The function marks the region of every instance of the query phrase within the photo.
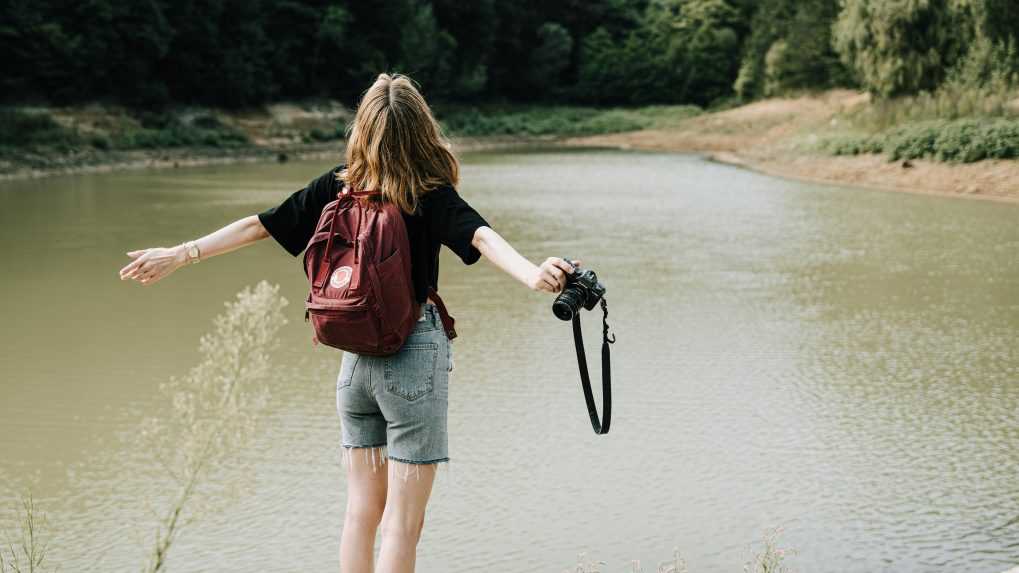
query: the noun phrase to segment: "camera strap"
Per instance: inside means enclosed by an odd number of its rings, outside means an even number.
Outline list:
[[[603,312],[603,338],[601,351],[602,363],[602,386],[603,408],[602,416],[600,421],[594,399],[587,364],[580,321],[579,312],[574,314],[572,321],[579,370],[586,404],[594,432],[599,435],[608,433],[611,419],[611,397],[610,352],[609,345],[615,342],[614,334],[610,339],[607,321],[607,304],[604,297],[599,301]]]

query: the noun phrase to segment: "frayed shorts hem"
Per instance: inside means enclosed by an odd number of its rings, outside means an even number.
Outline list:
[[[388,444],[385,442],[379,444],[361,445],[356,445],[340,444],[345,448],[351,449],[356,448],[376,448],[385,446]]]
[[[341,464],[352,468],[353,456],[353,450],[357,449],[362,451],[364,462],[371,464],[373,471],[375,471],[389,460],[415,467],[415,472],[423,465],[433,465],[437,467],[441,464],[448,465],[450,461],[449,456],[421,461],[408,459],[388,454],[388,446],[384,443],[372,445],[354,445],[341,443],[340,456]]]
[[[451,461],[449,457],[445,457],[423,461],[412,460],[386,454],[383,456],[391,460],[412,464],[422,465],[447,462]],[[342,447],[348,449],[375,448],[385,448],[388,444],[384,442],[383,443],[359,445],[341,444]]]
[[[422,465],[440,463],[445,462],[449,462],[451,458],[446,457],[425,461],[418,461],[405,459],[397,457],[391,455],[387,455],[388,459],[405,463],[409,464]]]

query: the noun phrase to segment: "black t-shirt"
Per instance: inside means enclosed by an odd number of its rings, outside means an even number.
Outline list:
[[[411,249],[411,270],[416,300],[421,303],[426,300],[429,285],[438,290],[439,245],[446,245],[467,265],[475,263],[482,255],[471,243],[476,229],[490,224],[462,198],[452,186],[447,185],[436,188],[420,196],[418,213],[414,215],[403,214]],[[259,220],[272,237],[295,257],[302,253],[314,232],[322,211],[326,204],[336,199],[342,185],[335,176],[345,165],[340,165],[313,180],[304,188],[294,192],[280,204],[258,213]]]

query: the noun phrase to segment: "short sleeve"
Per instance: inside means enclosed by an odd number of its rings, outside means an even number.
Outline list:
[[[433,190],[425,195],[428,201],[426,214],[432,235],[438,238],[441,243],[449,248],[467,265],[474,264],[482,255],[472,244],[474,233],[479,227],[491,225],[484,218],[461,197],[453,187],[445,186]]]
[[[278,205],[267,209],[257,214],[260,221],[266,230],[287,252],[296,257],[304,250],[313,235],[322,211],[326,205],[335,198],[340,186],[334,174],[342,169],[342,165],[323,174],[310,182],[305,188],[295,191]]]

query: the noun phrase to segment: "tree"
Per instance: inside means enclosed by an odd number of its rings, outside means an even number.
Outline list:
[[[693,0],[684,5],[682,14],[684,26],[688,26],[689,35],[682,47],[686,72],[680,94],[680,101],[688,101],[704,105],[731,94],[732,79],[738,70],[740,45],[738,32],[739,16],[732,4],[723,0]]]
[[[77,77],[74,56],[81,38],[68,32],[62,23],[53,19],[46,4],[24,0],[1,0],[0,5],[0,48],[4,55],[4,73],[0,76],[3,98],[9,100],[35,98],[62,100],[80,96],[79,89],[81,78]]]
[[[834,45],[843,62],[854,71],[861,84],[871,92],[886,97],[934,89],[941,83],[947,70],[958,58],[964,45],[965,37],[960,38],[961,23],[953,18],[959,12],[952,9],[952,0],[843,0],[842,8],[834,28]]]
[[[456,49],[451,55],[452,75],[453,79],[446,96],[452,99],[469,99],[477,97],[485,91],[488,85],[488,71],[497,25],[497,19],[495,9],[495,0],[478,0],[470,2],[463,2],[459,0],[434,0],[432,4],[436,19],[452,37],[455,43]]]
[[[578,73],[578,87],[577,96],[583,101],[600,104],[626,100],[625,82],[628,72],[625,65],[623,49],[605,28],[600,27],[583,40],[580,50],[580,67]]]
[[[851,77],[832,46],[832,26],[838,13],[838,0],[764,0],[750,22],[751,32],[745,44],[741,63],[734,88],[741,99],[747,100],[766,95],[773,95],[791,89],[822,89],[851,83]]]
[[[562,25],[552,22],[546,22],[537,29],[538,44],[530,55],[530,64],[527,77],[532,86],[537,89],[540,94],[562,93],[561,81],[563,73],[570,64],[573,40],[568,31]]]
[[[396,63],[400,70],[410,75],[423,86],[428,86],[427,91],[438,96],[449,92],[453,73],[452,57],[456,47],[456,40],[446,31],[440,27],[429,2],[412,2],[408,9],[409,14],[400,27],[400,52]]]
[[[977,37],[985,37],[995,43],[1007,43],[1010,39],[1019,41],[1019,3],[1014,0],[954,0],[957,11],[970,13]]]

